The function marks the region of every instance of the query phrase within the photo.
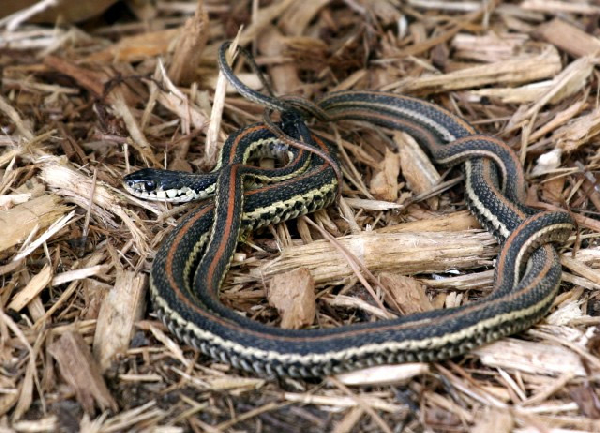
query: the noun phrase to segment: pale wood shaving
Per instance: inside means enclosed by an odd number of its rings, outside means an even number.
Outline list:
[[[474,12],[479,11],[482,7],[482,3],[474,1],[458,1],[420,0],[408,0],[407,3],[418,8],[440,10],[452,12]]]
[[[553,131],[557,128],[568,123],[569,121],[582,112],[586,105],[584,99],[568,106],[562,111],[556,114],[553,119],[545,124],[536,131],[532,133],[529,137],[528,143],[532,143],[543,137],[545,135]]]
[[[213,101],[213,105],[211,110],[205,147],[207,164],[212,164],[213,166],[216,161],[217,149],[217,139],[219,134],[222,115],[225,102],[225,92],[227,85],[227,81],[223,73],[219,72],[216,85],[215,86],[215,93]],[[227,61],[230,62],[234,60],[233,55],[239,42],[240,34],[238,34],[229,49],[226,56]]]
[[[475,433],[486,433],[492,431],[499,433],[509,433],[513,431],[513,426],[514,422],[513,418],[508,410],[504,409],[486,407],[483,412],[479,414],[478,421],[476,421],[472,431]]]
[[[201,108],[194,104],[182,91],[178,89],[165,73],[163,63],[158,62],[155,77],[161,86],[160,90],[153,80],[150,83],[150,88],[156,92],[157,101],[175,114],[181,119],[182,129],[185,134],[189,134],[193,125],[193,129],[204,130],[208,124],[208,118]]]
[[[117,275],[115,285],[107,294],[100,308],[96,330],[94,334],[93,351],[94,356],[103,371],[107,368],[117,355],[125,353],[131,342],[135,328],[135,322],[141,319],[145,309],[144,301],[147,287],[147,276],[121,270]]]
[[[67,197],[76,204],[83,207],[87,207],[88,199],[93,188],[94,192],[92,199],[93,204],[92,209],[93,214],[100,218],[107,223],[116,226],[118,225],[111,216],[112,213],[119,217],[125,223],[134,235],[134,239],[141,251],[148,249],[145,244],[146,236],[127,215],[121,205],[122,197],[103,185],[95,185],[86,177],[70,166],[61,164],[57,159],[50,159],[43,164],[41,177],[51,188],[56,190],[58,193]]]
[[[22,120],[20,115],[11,104],[2,97],[0,97],[0,111],[6,115],[14,124],[17,132],[24,140],[28,141],[33,139],[34,135],[31,131],[30,127],[27,123]]]
[[[342,295],[338,295],[330,299],[324,299],[328,304],[335,307],[341,307],[351,309],[360,310],[380,319],[387,319],[397,317],[392,313],[388,312],[386,309],[376,306],[371,303],[361,299]]]
[[[361,407],[354,407],[347,412],[343,420],[337,423],[331,433],[349,433],[356,424],[360,419],[364,412]]]
[[[271,85],[273,89],[277,94],[286,95],[296,92],[302,85],[296,66],[293,61],[280,61],[269,66],[269,75],[271,78]],[[286,39],[281,31],[272,27],[259,36],[257,43],[260,51],[265,55],[271,58],[285,55]],[[256,90],[257,83],[250,83]]]
[[[14,296],[12,301],[8,306],[9,310],[19,311],[23,308],[33,299],[49,284],[52,279],[52,268],[49,266],[45,266],[40,272],[35,275],[23,289]]]
[[[492,84],[498,84],[502,83],[511,84],[535,81],[554,76],[562,69],[560,59],[556,48],[549,46],[537,56],[527,59],[499,61],[489,65],[475,66],[448,74],[434,76],[430,75],[417,78],[408,78],[386,88],[386,90],[395,89],[403,92],[416,91],[422,91],[439,92],[443,91],[474,88]]]
[[[490,62],[520,58],[526,59],[531,56],[531,52],[540,49],[536,45],[530,42],[529,37],[521,33],[508,33],[499,35],[494,32],[489,32],[482,35],[478,35],[469,33],[458,33],[452,40],[450,44],[456,51],[454,57],[463,59]]]
[[[269,26],[269,24],[274,17],[283,15],[288,8],[295,3],[295,0],[281,0],[272,3],[269,7],[260,9],[259,11],[253,18],[252,24],[246,29],[241,32],[239,39],[239,45],[245,45],[249,43],[257,37],[259,33]]]
[[[386,273],[381,273],[380,279],[381,284],[387,289],[386,296],[388,303],[392,305],[393,309],[401,311],[404,314],[409,314],[430,311],[435,309],[428,297],[424,286],[414,278],[408,277],[402,275]]]
[[[306,0],[301,2],[295,1],[290,7],[286,9],[281,18],[281,24],[285,33],[291,36],[298,36],[304,34],[306,29],[310,22],[314,19],[318,12],[330,2],[330,0]]]
[[[220,390],[240,390],[261,389],[265,384],[265,380],[256,378],[234,377],[228,375],[221,377],[212,377],[207,379],[207,389]]]
[[[600,133],[600,109],[595,109],[590,113],[580,117],[574,121],[556,131],[553,137],[559,148],[568,152],[576,150],[590,141],[589,140]]]
[[[546,13],[559,14],[564,13],[589,14],[596,14],[600,13],[600,7],[592,5],[587,3],[576,1],[552,0],[525,0],[521,3],[521,7],[526,10],[533,10]]]
[[[394,133],[394,140],[398,147],[401,160],[402,173],[407,183],[407,187],[418,195],[426,194],[439,184],[441,177],[423,150],[418,144],[415,139],[407,134],[401,133]],[[437,209],[438,200],[434,196],[426,200],[432,209]]]
[[[577,57],[590,56],[597,56],[600,51],[600,40],[596,37],[592,36],[581,29],[576,27],[572,24],[560,19],[555,19],[547,23],[542,24],[536,29],[536,34],[548,42],[559,47],[572,55]]]
[[[131,135],[132,143],[149,162],[156,166],[160,165],[159,161],[155,158],[151,152],[151,146],[140,127],[130,108],[126,103],[123,93],[118,89],[116,89],[111,92],[113,101],[113,108],[118,116],[122,118],[128,130]]]
[[[374,271],[391,271],[406,274],[421,272],[443,272],[449,269],[462,269],[479,266],[482,259],[493,257],[494,251],[489,235],[469,232],[435,233],[397,233],[393,234],[365,233],[355,236],[348,236],[337,240],[346,248],[360,259],[366,267]],[[273,275],[293,269],[304,267],[310,270],[317,284],[339,282],[351,276],[352,272],[341,255],[326,241],[316,241],[308,245],[297,246],[284,250],[280,258],[262,262],[257,269],[253,270],[250,277],[243,277],[235,280],[236,284],[258,277],[267,280]]]
[[[107,265],[96,265],[90,267],[71,270],[56,274],[52,280],[52,285],[59,285],[64,284],[102,274],[111,267]]]
[[[346,385],[350,386],[373,385],[371,386],[394,385],[399,385],[404,384],[409,380],[417,375],[427,374],[431,371],[427,363],[408,363],[400,365],[388,365],[380,366],[359,370],[355,372],[342,374],[337,375],[337,378]]]
[[[270,304],[276,308],[282,317],[281,327],[288,329],[297,329],[308,325],[312,325],[315,317],[315,295],[314,280],[309,271],[303,268],[300,268],[287,272],[275,275],[269,284],[268,297]]]
[[[44,229],[64,216],[68,209],[66,206],[60,204],[59,198],[54,195],[45,195],[34,199],[8,210],[0,211],[0,251],[4,251],[22,242],[33,233],[38,231]]]
[[[547,104],[558,102],[565,97],[582,88],[587,78],[591,73],[593,69],[591,59],[586,57],[578,60],[572,63],[561,73],[552,80],[552,86],[548,86],[539,96],[531,107],[522,114],[518,114],[511,119],[511,124],[517,124],[528,119],[531,125],[536,118],[541,107]]]
[[[384,201],[395,201],[398,196],[399,187],[398,182],[398,177],[400,170],[400,155],[386,148],[386,153],[378,168],[375,172],[370,184],[370,190],[373,195],[374,196]]]
[[[34,240],[29,239],[30,242],[25,242],[24,247],[19,253],[15,255],[13,260],[19,261],[31,254],[32,252],[43,244],[71,222],[76,212],[72,211],[66,215],[59,219],[48,227],[48,229],[38,238]],[[32,233],[33,234],[37,230],[33,230]]]
[[[398,209],[402,209],[406,206],[399,204],[395,203],[381,200],[363,199],[357,198],[345,198],[344,200],[348,206],[352,208],[365,210],[370,211],[384,211]]]
[[[527,373],[554,375],[571,374],[580,376],[585,375],[585,370],[580,358],[574,353],[566,348],[545,343],[535,343],[512,339],[506,339],[501,341],[477,348],[472,352],[480,357],[482,363],[489,366],[507,369],[509,371],[517,371]]]
[[[190,84],[194,81],[195,75],[195,69],[201,57],[209,37],[209,17],[204,5],[204,0],[198,0],[194,17],[187,20],[185,24],[181,29],[178,43],[175,50],[168,74],[172,81],[177,84]]]
[[[84,407],[87,412],[92,413],[94,404],[103,409],[109,408],[116,410],[117,405],[106,387],[103,379],[100,373],[100,370],[91,356],[87,345],[79,334],[71,332],[64,332],[57,341],[49,346],[49,350],[52,356],[57,360],[60,367],[60,372],[63,377],[76,393],[78,399]]]
[[[317,395],[301,394],[286,392],[284,395],[285,400],[298,403],[307,404],[342,406],[355,406],[359,404],[352,398],[344,396],[329,396]],[[390,404],[381,399],[366,396],[362,399],[372,407],[379,410],[391,412],[400,411],[404,410],[403,406],[398,404]]]
[[[180,29],[166,29],[122,38],[119,43],[112,45],[101,51],[95,52],[88,57],[88,61],[101,62],[124,61],[136,61],[147,57],[165,54],[173,45],[180,33]]]

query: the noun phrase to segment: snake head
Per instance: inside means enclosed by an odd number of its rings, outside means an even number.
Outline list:
[[[214,175],[209,174],[203,175],[198,175],[180,171],[176,171],[148,168],[144,168],[128,175],[123,178],[123,187],[131,194],[137,197],[149,200],[163,201],[180,203],[187,202],[203,198],[211,194],[214,189]]]

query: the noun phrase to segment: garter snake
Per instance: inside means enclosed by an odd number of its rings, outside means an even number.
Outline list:
[[[280,99],[260,94],[243,86],[225,62],[222,46],[220,67],[232,84],[246,97],[276,110],[291,113],[292,124],[279,127],[283,131],[273,134],[272,122],[247,127],[229,137],[221,160],[230,162],[219,164],[207,189],[215,195],[194,210],[170,233],[157,252],[151,270],[151,297],[158,315],[173,333],[205,354],[251,372],[302,377],[337,373],[377,364],[437,360],[459,355],[474,347],[530,327],[550,309],[560,282],[561,268],[555,248],[550,242],[565,242],[574,226],[567,212],[538,212],[524,205],[525,179],[519,161],[511,149],[500,140],[480,134],[463,119],[440,107],[421,100],[395,94],[371,91],[346,91],[327,94],[315,104],[296,99]],[[410,315],[394,319],[333,329],[293,330],[278,329],[258,323],[228,309],[219,300],[219,289],[226,273],[240,233],[325,207],[334,201],[338,182],[333,165],[338,164],[332,144],[309,131],[298,113],[328,121],[363,120],[385,128],[404,131],[414,136],[437,164],[450,165],[462,164],[465,175],[465,193],[468,206],[478,219],[503,244],[495,266],[494,290],[488,297],[457,307]],[[294,150],[292,161],[282,168],[265,171],[246,164],[249,150],[260,141],[278,142],[282,134],[305,144],[307,149]],[[139,195],[158,184],[152,171],[142,176],[126,178],[129,190]],[[244,190],[244,180],[254,176],[277,177],[279,181]],[[324,158],[307,150],[311,145],[330,156]]]

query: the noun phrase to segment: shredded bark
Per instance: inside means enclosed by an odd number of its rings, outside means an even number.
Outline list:
[[[597,63],[600,55],[600,7],[595,1],[543,0],[481,1],[369,0],[197,0],[141,2],[91,1],[0,2],[0,278],[0,430],[22,432],[204,431],[209,432],[511,432],[600,431],[600,246],[600,117]],[[562,251],[563,282],[551,313],[533,328],[448,361],[388,366],[310,381],[255,377],[209,359],[175,338],[155,316],[148,302],[148,274],[154,253],[167,234],[196,203],[177,207],[127,196],[120,183],[123,176],[145,166],[200,172],[210,170],[226,135],[261,118],[263,108],[238,96],[219,76],[215,53],[222,42],[233,39],[251,51],[278,95],[290,94],[315,99],[329,91],[348,89],[388,90],[428,99],[461,116],[483,132],[503,139],[520,155],[528,180],[528,204],[539,209],[569,209],[579,227]],[[491,293],[498,245],[465,209],[461,171],[434,167],[410,137],[357,122],[332,125],[311,122],[311,129],[337,142],[345,174],[344,198],[327,210],[253,233],[242,240],[220,295],[224,304],[241,314],[272,326],[330,328],[466,304]],[[260,91],[260,81],[244,63],[233,65],[243,82]],[[266,295],[277,290],[285,306],[271,307]],[[300,272],[299,283],[286,276],[288,271]]]

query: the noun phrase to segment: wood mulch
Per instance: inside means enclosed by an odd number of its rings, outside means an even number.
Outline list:
[[[600,296],[600,185],[600,111],[599,104],[600,4],[592,0],[438,1],[431,0],[101,1],[27,2],[0,5],[0,279],[0,432],[109,432],[132,431],[173,432],[555,432],[600,431]],[[460,115],[482,131],[505,140],[520,156],[529,182],[528,203],[541,209],[570,209],[579,227],[562,251],[563,283],[550,315],[532,329],[445,362],[391,366],[311,381],[257,377],[211,360],[178,341],[154,315],[148,301],[148,271],[158,244],[194,204],[177,206],[139,200],[124,193],[121,176],[148,165],[197,172],[210,169],[227,134],[262,118],[262,108],[243,99],[217,78],[216,50],[224,41],[235,39],[253,52],[277,94],[297,94],[313,100],[328,91],[344,89],[379,89],[426,98]],[[464,304],[490,293],[498,245],[465,209],[461,172],[434,167],[410,137],[349,121],[338,125],[310,124],[314,130],[336,140],[345,166],[344,198],[327,210],[256,232],[241,242],[221,294],[224,303],[242,314],[273,326],[332,327]],[[235,67],[245,84],[260,90],[260,82],[244,62]]]

